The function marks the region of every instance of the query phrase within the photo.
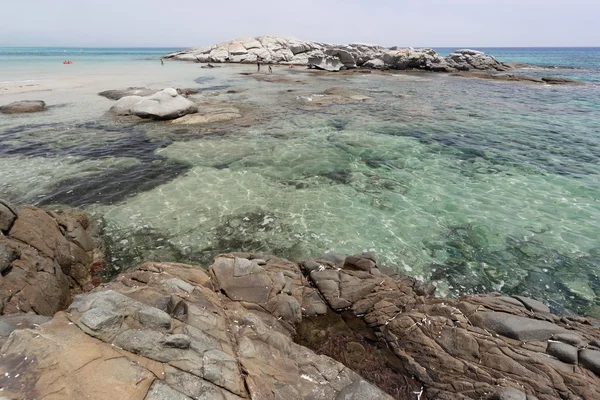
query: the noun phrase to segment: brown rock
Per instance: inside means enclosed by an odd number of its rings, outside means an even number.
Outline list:
[[[20,210],[7,236],[0,240],[0,269],[4,275],[0,282],[0,314],[31,312],[50,316],[67,306],[70,301],[71,290],[78,291],[92,287],[90,267],[98,258],[102,258],[101,241],[92,239],[93,227],[88,218],[79,212],[70,213],[65,211],[50,213],[35,207],[28,207]]]
[[[71,257],[69,243],[60,231],[58,224],[49,214],[39,208],[27,207],[21,211],[9,234],[13,238],[17,239],[33,247],[49,258],[58,260],[61,265],[69,266]]]
[[[7,233],[11,227],[16,217],[15,213],[11,209],[11,208],[6,205],[0,200],[0,232]]]
[[[2,395],[15,399],[52,398],[73,399],[104,399],[108,398],[121,399],[136,399],[143,400],[155,376],[132,360],[118,352],[109,345],[99,341],[83,333],[77,326],[70,323],[65,314],[59,312],[52,321],[35,330],[26,330],[16,331],[5,344],[0,361],[0,385],[3,389]]]

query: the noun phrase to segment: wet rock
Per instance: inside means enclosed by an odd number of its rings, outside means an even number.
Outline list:
[[[197,112],[197,106],[193,102],[178,94],[176,90],[172,88],[167,88],[149,97],[145,97],[131,106],[131,114],[135,115],[142,118],[148,118],[160,120],[166,120],[173,119]]]
[[[141,87],[130,87],[125,89],[109,90],[103,91],[97,94],[111,100],[118,100],[125,97],[132,96],[136,96],[143,97],[150,96],[158,92],[158,90],[145,88]]]
[[[45,108],[45,102],[40,100],[27,100],[23,101],[17,101],[4,106],[0,106],[0,113],[10,114],[23,113],[30,113],[43,111]]]
[[[242,117],[239,110],[235,108],[203,108],[199,113],[187,115],[172,121],[173,124],[187,125],[216,123],[228,121]]]
[[[578,349],[568,344],[557,342],[550,342],[547,349],[547,353],[555,357],[559,360],[566,363],[571,364],[576,364],[578,359]]]
[[[471,316],[471,321],[474,325],[486,328],[504,336],[514,339],[523,341],[534,340],[545,340],[550,339],[553,335],[568,332],[565,328],[559,327],[558,325],[545,321],[532,319],[499,312],[480,312]]]

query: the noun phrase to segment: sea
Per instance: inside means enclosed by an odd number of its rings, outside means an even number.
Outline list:
[[[0,197],[19,205],[33,204],[59,208],[79,207],[90,212],[107,239],[108,268],[114,275],[146,260],[186,262],[207,267],[220,252],[245,251],[269,253],[296,260],[333,252],[349,254],[374,250],[380,264],[392,265],[402,272],[436,284],[439,295],[450,296],[490,292],[529,296],[548,303],[554,312],[600,316],[600,48],[478,48],[502,61],[529,65],[511,73],[535,76],[559,76],[583,81],[581,85],[560,86],[482,80],[431,73],[339,74],[311,74],[300,68],[274,67],[275,79],[256,79],[253,65],[228,65],[207,70],[194,63],[159,61],[160,56],[177,49],[146,49],[34,48],[0,47],[0,105],[19,100],[45,100],[49,109],[34,115],[0,115]],[[106,113],[114,102],[96,94],[101,91],[129,87],[200,89],[199,101],[243,109],[248,116],[241,121],[200,127],[114,118]],[[371,98],[366,102],[318,106],[313,103],[327,89],[336,87]],[[436,49],[444,55],[455,49]]]

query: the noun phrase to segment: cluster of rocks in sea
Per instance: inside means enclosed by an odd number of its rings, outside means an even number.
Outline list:
[[[434,297],[435,287],[398,273],[395,269],[378,264],[374,253],[363,253],[352,256],[330,254],[298,263],[263,254],[239,253],[218,255],[210,268],[174,263],[148,262],[121,274],[111,282],[90,286],[90,274],[86,274],[96,247],[89,219],[78,212],[49,212],[33,207],[18,210],[4,202],[0,209],[0,252],[2,307],[0,322],[0,397],[14,399],[52,398],[71,399],[127,398],[152,400],[167,399],[386,399],[390,398],[532,400],[600,398],[600,322],[586,317],[552,315],[544,304],[529,298],[494,294],[448,299]],[[395,375],[371,374],[371,383],[354,371],[375,356],[374,368],[389,368]],[[324,341],[337,348],[340,354],[318,354]],[[399,383],[405,385],[405,392],[389,389]]]
[[[388,48],[379,45],[357,44],[339,45],[300,40],[292,37],[260,36],[230,40],[209,46],[192,48],[168,54],[162,58],[205,63],[255,63],[259,61],[270,64],[286,64],[303,65],[329,71],[337,71],[360,67],[378,69],[392,69],[401,70],[414,69],[444,72],[465,71],[472,70],[505,71],[510,69],[509,65],[497,61],[494,57],[479,51],[467,49],[457,50],[444,58],[432,49],[421,49],[392,47]]]

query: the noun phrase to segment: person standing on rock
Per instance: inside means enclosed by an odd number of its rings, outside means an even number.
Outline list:
[[[260,65],[261,60],[260,56],[257,55],[257,73],[260,73],[261,63]]]

